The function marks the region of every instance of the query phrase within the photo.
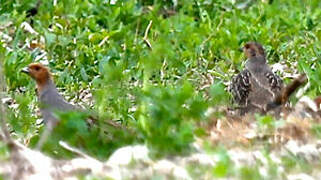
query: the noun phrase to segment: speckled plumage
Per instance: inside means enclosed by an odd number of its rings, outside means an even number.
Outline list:
[[[230,85],[229,89],[233,97],[235,103],[237,103],[242,109],[242,114],[248,112],[261,112],[265,110],[266,105],[274,99],[281,91],[283,87],[283,81],[278,75],[274,74],[266,62],[265,54],[263,48],[260,44],[254,42],[250,42],[244,46],[243,50],[248,59],[245,65],[245,69],[235,76],[233,78]]]

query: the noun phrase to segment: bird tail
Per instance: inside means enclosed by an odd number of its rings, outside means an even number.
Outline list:
[[[289,84],[284,88],[281,91],[273,100],[273,101],[267,104],[266,111],[269,111],[275,108],[283,105],[287,102],[290,97],[299,87],[307,82],[307,77],[305,74],[301,74],[300,76],[295,79]]]

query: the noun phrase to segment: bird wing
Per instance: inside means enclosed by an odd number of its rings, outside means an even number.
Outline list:
[[[56,89],[48,89],[48,90],[42,93],[40,97],[40,101],[44,106],[48,106],[53,109],[62,111],[66,111],[75,110],[76,108],[76,107],[69,103],[65,101],[63,97],[60,95]]]
[[[279,76],[275,74],[271,71],[270,71],[266,73],[265,72],[265,76],[268,80],[271,90],[275,93],[276,93],[280,92],[283,87],[283,81]]]
[[[43,117],[45,124],[46,124],[49,122],[56,122],[58,121],[56,117],[54,116],[54,112],[58,110],[59,111],[67,111],[76,110],[76,107],[71,104],[70,104],[64,100],[64,99],[58,92],[56,88],[49,88],[40,94],[39,93],[40,107],[41,113]]]
[[[251,82],[250,84],[251,72],[246,69],[245,69],[237,75],[233,77],[232,82],[230,86],[230,91],[232,94],[233,98],[235,102],[241,105],[246,105],[248,96],[251,89]]]

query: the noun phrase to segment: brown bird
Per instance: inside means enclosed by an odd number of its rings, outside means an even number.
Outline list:
[[[249,112],[266,112],[266,105],[274,99],[281,91],[283,87],[283,82],[281,78],[277,75],[272,72],[266,61],[266,56],[263,47],[259,43],[255,42],[247,42],[242,49],[242,50],[248,59],[245,65],[245,69],[233,78],[229,88],[234,100],[240,107],[240,113],[243,114]]]

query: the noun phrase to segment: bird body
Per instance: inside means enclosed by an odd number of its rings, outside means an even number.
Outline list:
[[[44,120],[44,123],[47,124],[49,120],[56,121],[58,120],[54,117],[53,112],[58,111],[62,111],[64,112],[69,111],[73,111],[77,109],[76,107],[65,101],[65,100],[59,93],[55,85],[51,79],[47,81],[47,82],[40,92],[39,90],[38,93],[38,97],[40,104],[40,110]]]
[[[251,94],[250,92],[248,98],[251,102],[252,104],[259,105],[266,104],[270,102],[281,89],[281,80],[278,76],[274,74],[266,63],[265,58],[261,56],[262,57],[253,58],[249,60],[246,64],[246,69],[250,72],[251,76],[250,81],[252,88],[251,87],[252,91]],[[253,61],[255,62],[250,62]]]
[[[243,49],[244,52],[248,59],[245,65],[245,69],[233,78],[230,87],[230,91],[232,94],[234,100],[241,108],[241,114],[249,112],[264,112],[266,109],[266,105],[274,99],[280,92],[283,87],[283,83],[280,77],[273,73],[266,61],[265,54],[263,48],[260,44],[251,42],[246,44]]]

